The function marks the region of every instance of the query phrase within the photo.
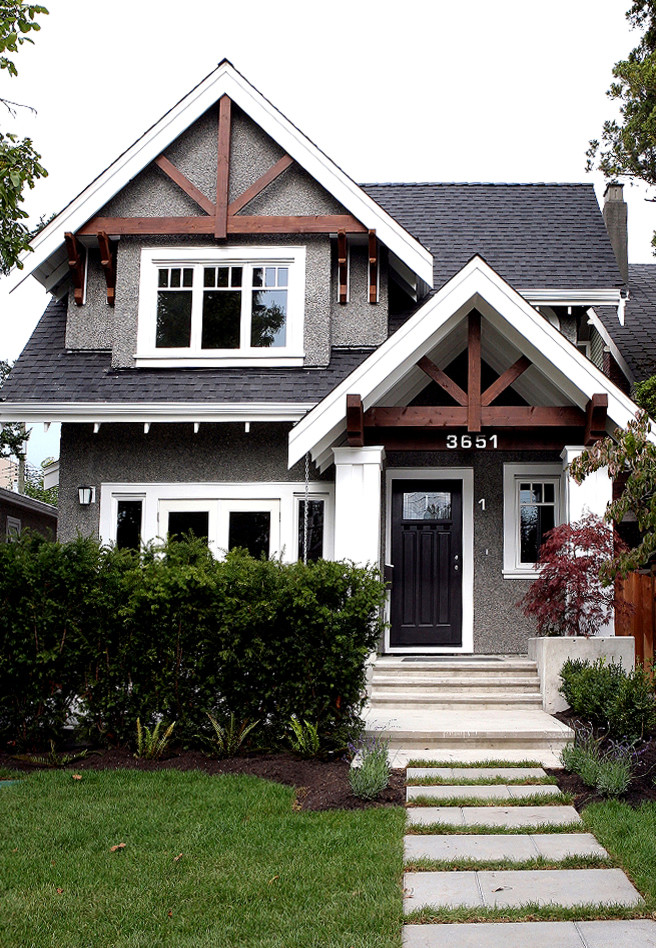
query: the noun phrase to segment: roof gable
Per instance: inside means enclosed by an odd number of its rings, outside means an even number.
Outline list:
[[[623,428],[634,415],[637,406],[553,327],[479,256],[475,256],[382,345],[297,424],[289,435],[289,464],[293,464],[309,452],[322,468],[331,463],[331,446],[341,438],[346,428],[346,395],[359,394],[365,410],[387,399],[397,397],[416,369],[417,362],[448,339],[472,310],[476,309],[509,346],[528,357],[538,371],[533,378],[533,386],[539,382],[539,373],[547,377],[552,398],[555,389],[561,395],[558,404],[568,404],[583,409],[595,393],[608,394],[608,419]]]
[[[32,273],[45,285],[52,284],[53,275],[63,264],[62,250],[65,232],[76,232],[134,178],[157,158],[223,96],[227,96],[315,180],[368,229],[375,230],[379,239],[415,273],[432,287],[432,255],[353,181],[248,82],[228,61],[224,60],[215,70],[193,89],[58,214],[33,240],[33,253],[25,255],[23,276]]]

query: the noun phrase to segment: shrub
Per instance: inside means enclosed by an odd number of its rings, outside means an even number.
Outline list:
[[[577,523],[560,525],[548,532],[541,547],[538,562],[539,574],[519,604],[525,614],[535,618],[539,635],[577,635],[590,636],[609,621],[618,602],[613,586],[604,586],[600,577],[601,570],[620,549],[621,543],[612,530],[596,516],[588,515]]]
[[[388,786],[390,774],[389,753],[389,742],[378,737],[374,737],[362,745],[360,749],[360,765],[356,767],[352,765],[349,771],[349,782],[354,795],[366,800],[374,799]]]
[[[565,769],[578,774],[586,785],[594,788],[604,796],[615,796],[624,793],[628,788],[632,779],[637,760],[637,755],[634,743],[610,741],[605,751],[601,751],[601,740],[595,738],[591,727],[580,726],[576,730],[574,743],[566,746],[561,752],[561,760]]]
[[[610,736],[633,740],[651,732],[656,725],[656,701],[653,684],[645,670],[639,666],[627,673],[620,665],[599,659],[593,663],[586,660],[570,659],[563,666],[561,673],[562,684],[560,690],[574,712],[579,714],[595,726],[607,729]]]

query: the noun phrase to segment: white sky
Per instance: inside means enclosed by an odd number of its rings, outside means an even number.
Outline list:
[[[23,111],[15,122],[0,114],[0,128],[31,135],[50,174],[30,195],[26,206],[36,219],[58,211],[225,56],[308,136],[357,181],[593,181],[603,194],[603,178],[585,174],[585,152],[590,138],[597,137],[613,106],[605,97],[613,65],[639,41],[624,19],[630,0],[552,0],[548,5],[520,0],[431,0],[353,0],[347,6],[321,0],[241,0],[111,0],[41,0],[50,10],[32,47],[25,46],[16,58],[19,75],[12,80],[0,73],[0,95],[36,107],[36,117]],[[16,359],[36,324],[47,299],[31,277],[9,297],[0,278],[0,358]],[[656,209],[638,188],[624,188],[629,205],[629,253],[631,262],[652,262],[650,239],[656,224]],[[35,428],[27,455],[32,464],[57,451],[55,426],[46,437]]]

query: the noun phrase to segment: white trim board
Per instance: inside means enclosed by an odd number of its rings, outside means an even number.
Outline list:
[[[316,403],[274,403],[260,402],[246,403],[164,402],[153,403],[61,402],[40,403],[28,402],[0,403],[0,423],[23,421],[30,423],[62,421],[84,423],[149,422],[190,422],[194,423],[249,422],[295,422],[305,415]]]
[[[609,423],[623,427],[635,416],[638,407],[511,286],[479,256],[475,256],[404,324],[296,425],[290,433],[288,462],[290,467],[309,451],[322,470],[331,462],[330,447],[344,434],[346,427],[346,394],[359,394],[365,410],[380,402],[414,367],[417,361],[436,347],[472,310],[476,309],[521,352],[527,355],[538,369],[545,374],[571,404],[583,409],[594,393],[607,393]]]
[[[390,647],[390,629],[388,623],[384,637],[384,652],[392,654],[435,654],[452,653],[473,654],[474,648],[474,475],[472,467],[444,467],[434,468],[414,467],[412,468],[388,468],[385,473],[386,480],[385,493],[386,501],[384,563],[390,562],[391,554],[391,493],[393,480],[460,480],[462,484],[462,513],[463,517],[462,534],[463,551],[462,556],[462,643],[461,647],[447,646],[419,647]],[[389,597],[386,608],[386,619],[389,624]]]
[[[76,232],[123,188],[224,95],[228,96],[300,165],[368,229],[375,229],[379,240],[392,251],[429,286],[433,286],[433,255],[389,215],[238,72],[229,61],[223,60],[216,69],[196,86],[77,196],[35,237],[32,243],[33,252],[20,257],[25,269],[12,271],[15,286],[31,273],[44,284],[54,267],[43,266],[63,245],[65,231]]]

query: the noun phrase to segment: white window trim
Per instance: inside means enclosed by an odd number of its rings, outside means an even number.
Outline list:
[[[506,463],[503,467],[504,511],[504,531],[503,574],[504,578],[534,580],[538,572],[534,567],[519,563],[519,496],[517,485],[520,480],[557,480],[555,495],[556,502],[555,513],[555,525],[562,523],[565,509],[564,483],[562,465],[557,463],[541,464],[537,463]]]
[[[235,366],[294,366],[303,364],[303,332],[305,297],[305,270],[306,248],[301,246],[293,247],[271,245],[261,246],[143,248],[141,252],[136,363],[139,367],[174,367],[183,364],[190,367]],[[237,349],[204,350],[197,348],[156,349],[155,345],[158,279],[158,267],[200,265],[215,266],[228,263],[288,266],[289,272],[286,342],[285,347],[245,347]],[[192,340],[199,337],[193,326],[198,324],[197,306],[196,318],[192,317]]]
[[[20,519],[9,515],[7,515],[6,524],[6,539],[9,540],[20,536],[22,527],[22,523]]]
[[[385,563],[389,563],[391,556],[392,506],[392,481],[407,479],[414,480],[461,480],[462,487],[462,643],[460,647],[448,646],[418,647],[390,647],[389,609],[390,601],[388,596],[385,619],[387,623],[384,635],[384,652],[391,654],[426,654],[455,653],[472,654],[474,650],[474,613],[473,609],[474,597],[474,483],[473,468],[447,468],[391,468],[386,471],[386,492]]]
[[[277,510],[272,519],[272,538],[271,555],[280,556],[284,562],[295,562],[298,543],[298,500],[305,497],[305,484],[296,482],[243,482],[216,482],[199,484],[171,483],[102,483],[100,490],[100,538],[103,543],[112,544],[116,542],[116,521],[119,500],[142,500],[142,539],[144,543],[162,538],[159,528],[159,513],[173,508],[181,510],[181,503],[188,509],[215,511],[210,513],[209,546],[215,556],[221,557],[228,543],[228,513],[232,510]],[[329,559],[333,556],[334,542],[334,488],[332,484],[312,480],[309,485],[309,499],[324,499],[324,556]],[[274,537],[275,530],[274,519],[279,524],[278,535]]]

